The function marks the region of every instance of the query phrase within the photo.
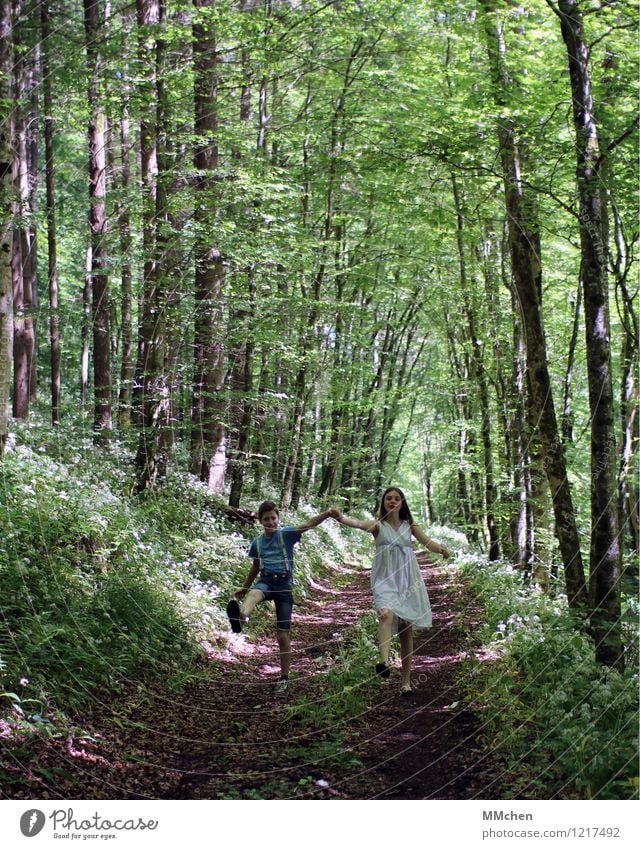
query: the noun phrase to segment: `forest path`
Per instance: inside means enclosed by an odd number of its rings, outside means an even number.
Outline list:
[[[344,679],[346,687],[366,689],[366,698],[355,698],[356,709],[346,713],[335,712],[336,684],[327,677],[338,657],[354,655],[355,624],[372,609],[368,574],[345,569],[337,577],[345,586],[337,590],[329,580],[313,584],[308,598],[294,609],[291,694],[284,701],[273,693],[279,672],[277,646],[270,630],[261,636],[252,633],[252,622],[244,635],[230,635],[226,648],[212,656],[204,669],[177,694],[164,689],[141,691],[121,704],[105,705],[82,725],[95,740],[85,734],[23,749],[13,766],[24,778],[22,782],[5,784],[5,797],[67,799],[257,799],[327,798],[360,799],[447,799],[500,798],[493,782],[497,773],[481,750],[479,720],[464,707],[455,681],[469,649],[480,614],[453,569],[419,558],[432,603],[434,628],[416,633],[413,682],[417,689],[413,698],[400,697],[398,668],[386,682],[376,678],[369,658]],[[339,678],[340,698],[348,698]],[[272,612],[266,609],[265,623],[272,620]]]

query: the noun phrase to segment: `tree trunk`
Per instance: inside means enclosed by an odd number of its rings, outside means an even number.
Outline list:
[[[586,606],[587,596],[580,544],[562,444],[558,428],[547,361],[547,350],[541,311],[541,275],[540,242],[535,204],[526,193],[521,174],[521,163],[514,125],[508,115],[500,116],[498,128],[503,176],[513,279],[517,291],[526,342],[527,369],[531,392],[532,424],[537,429],[543,453],[545,468],[552,494],[555,519],[555,530],[563,560],[568,601],[571,607]],[[492,16],[494,0],[482,0],[486,11],[485,24],[490,65],[494,84],[494,98],[499,108],[505,109],[510,81],[504,63],[504,42],[499,24]]]
[[[85,267],[84,284],[82,292],[82,315],[81,338],[80,385],[81,406],[85,408],[88,398],[89,384],[91,313],[91,279],[92,257],[91,236],[88,237],[85,255]]]
[[[141,103],[140,138],[140,156],[142,195],[143,286],[139,330],[135,396],[136,414],[144,418],[142,408],[153,376],[146,378],[147,370],[153,371],[153,363],[157,361],[157,351],[154,346],[154,321],[156,308],[156,224],[155,220],[157,199],[158,163],[156,113],[157,95],[156,44],[159,16],[159,0],[136,0],[136,12],[139,37],[138,52],[139,65],[143,70],[139,75],[138,93]]]
[[[131,222],[129,202],[131,181],[131,151],[132,147],[129,109],[130,99],[130,57],[127,50],[123,66],[122,94],[123,100],[120,121],[120,190],[122,197],[117,206],[116,213],[118,223],[120,251],[122,256],[120,289],[121,311],[121,340],[120,385],[118,403],[118,421],[120,429],[127,429],[131,423],[133,392],[134,369],[133,354],[132,271],[131,255],[133,242],[131,232]],[[128,10],[123,13],[122,24],[127,34],[128,45],[132,28],[132,12]]]
[[[302,433],[305,411],[306,387],[307,381],[306,346],[303,342],[302,349],[302,364],[298,371],[296,381],[294,406],[291,425],[291,446],[283,481],[281,496],[281,506],[286,509],[292,505],[293,495],[293,487],[295,471],[301,460]]]
[[[13,333],[14,327],[12,281],[13,228],[11,196],[12,192],[12,149],[10,112],[12,103],[11,90],[11,73],[13,60],[12,35],[11,0],[0,0],[0,444],[0,459],[2,458],[8,436],[11,381],[11,371],[13,352]]]
[[[634,304],[635,293],[629,291],[626,278],[632,266],[629,249],[625,239],[621,219],[614,205],[615,233],[617,252],[614,268],[617,284],[621,295],[623,307],[623,334],[621,360],[622,364],[622,373],[620,391],[621,446],[620,457],[619,486],[619,524],[621,531],[627,529],[631,550],[637,552],[640,548],[638,520],[638,492],[633,473],[634,463],[637,447],[640,442],[640,432],[638,411],[640,404],[640,390],[637,371],[638,343],[640,336],[639,320]],[[622,532],[621,541],[625,539]]]
[[[231,370],[231,383],[233,412],[232,418],[235,422],[236,440],[234,461],[231,465],[231,484],[229,505],[239,508],[245,473],[248,463],[248,449],[253,409],[251,398],[253,387],[253,365],[254,347],[249,323],[255,306],[255,282],[249,269],[248,276],[248,293],[250,310],[235,310],[230,325],[246,339],[243,345],[237,339],[233,347],[233,360]]]
[[[160,34],[157,51],[157,83],[158,87],[157,110],[159,180],[156,206],[159,303],[163,340],[163,357],[159,367],[161,375],[158,443],[158,479],[164,479],[174,450],[181,382],[180,355],[187,347],[180,321],[180,303],[183,296],[184,269],[189,265],[183,233],[191,212],[175,202],[175,197],[187,187],[183,172],[189,153],[187,145],[176,140],[191,127],[190,119],[177,119],[172,108],[170,82],[190,60],[190,38],[183,36],[177,44],[169,46],[168,35],[174,26],[179,26],[185,34],[188,30],[191,18],[190,11],[183,9],[171,12],[171,20],[167,23],[168,5],[165,0],[160,1]]]
[[[215,226],[217,222],[218,205],[214,180],[218,165],[218,129],[217,98],[218,76],[215,25],[215,0],[193,0],[197,13],[193,23],[195,84],[195,133],[197,140],[195,155],[195,204],[196,242],[194,247],[195,265],[195,301],[194,372],[192,419],[191,467],[206,482],[210,491],[220,492],[224,490],[226,467],[226,431],[223,405],[219,398],[224,385],[223,304],[225,270],[223,257],[215,245]]]
[[[493,467],[488,384],[485,370],[482,344],[477,333],[475,311],[470,299],[467,277],[463,227],[463,214],[460,194],[455,175],[452,174],[452,188],[457,220],[456,234],[459,259],[460,280],[471,345],[473,369],[479,393],[484,466],[485,490],[485,517],[489,540],[489,560],[494,561],[500,558],[500,547],[495,515],[497,496]]]
[[[142,315],[140,325],[137,371],[137,384],[141,391],[139,402],[140,426],[139,442],[135,462],[137,473],[136,490],[140,492],[153,487],[164,466],[160,450],[160,433],[165,406],[168,402],[166,381],[164,373],[165,319],[163,283],[164,271],[159,262],[158,232],[162,225],[165,203],[160,187],[166,175],[160,172],[159,162],[162,155],[159,142],[162,101],[159,92],[161,70],[161,18],[163,11],[159,0],[137,0],[137,19],[140,37],[138,52],[145,72],[140,84],[140,96],[144,106],[140,129],[143,197],[142,201],[144,268]]]
[[[13,11],[13,40],[16,47],[13,71],[15,107],[12,111],[14,122],[13,134],[14,144],[14,184],[17,197],[17,208],[18,224],[13,241],[12,267],[13,277],[14,347],[13,415],[17,418],[27,418],[34,388],[32,384],[35,372],[35,328],[34,319],[36,292],[35,259],[35,230],[29,182],[30,174],[27,135],[28,114],[27,114],[29,63],[32,59],[33,48],[27,41],[21,0],[14,0]]]
[[[50,336],[51,398],[51,413],[53,425],[61,421],[61,348],[57,261],[57,241],[56,234],[53,141],[54,128],[49,43],[50,31],[49,0],[43,0],[41,6],[42,66],[44,101],[45,170],[48,259],[49,303],[50,316],[49,327]]]
[[[620,544],[618,526],[616,467],[616,448],[608,298],[608,254],[605,204],[602,192],[601,157],[594,109],[589,64],[589,49],[584,40],[582,13],[576,0],[557,0],[562,34],[566,46],[571,86],[576,143],[582,278],[583,282],[591,431],[591,516],[592,524],[590,558],[589,600],[592,612],[591,625],[596,645],[596,656],[602,663],[620,668],[623,660],[620,632]]]
[[[573,416],[571,400],[572,382],[576,349],[579,333],[581,305],[582,291],[582,283],[579,279],[578,284],[576,297],[574,303],[574,317],[571,337],[569,345],[567,367],[565,372],[564,387],[564,400],[561,427],[563,442],[566,445],[573,441]]]
[[[338,305],[333,334],[333,353],[330,374],[330,392],[331,412],[329,433],[327,441],[327,453],[323,467],[322,479],[318,491],[318,496],[333,495],[336,491],[338,472],[343,445],[346,417],[345,413],[350,395],[349,386],[345,384],[343,372],[345,364],[343,360],[343,344],[344,324],[343,313],[339,306],[343,297],[345,276],[343,272],[336,275],[336,301]],[[343,231],[341,224],[336,229],[336,267],[339,268],[344,259]]]
[[[107,229],[106,198],[106,166],[105,143],[106,118],[100,88],[103,70],[99,46],[101,38],[103,17],[98,0],[84,0],[84,11],[88,80],[89,126],[88,132],[89,152],[89,188],[91,205],[89,214],[92,260],[91,269],[93,340],[94,408],[94,442],[103,446],[108,444],[112,427],[111,396],[109,297],[107,267],[108,261],[106,241]]]

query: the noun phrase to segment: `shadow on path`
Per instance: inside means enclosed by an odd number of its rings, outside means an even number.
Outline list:
[[[372,610],[368,573],[341,571],[350,580],[346,588],[336,589],[329,580],[312,583],[309,595],[294,612],[291,694],[287,700],[278,700],[273,692],[279,673],[277,646],[270,632],[259,638],[251,633],[229,636],[178,694],[162,689],[141,691],[121,704],[102,705],[94,716],[78,723],[92,732],[3,753],[4,798],[97,799],[250,799],[254,798],[439,799],[498,798],[495,788],[483,795],[495,775],[481,749],[479,720],[464,707],[456,682],[480,616],[450,566],[436,566],[421,558],[433,610],[433,628],[415,633],[414,698],[399,697],[399,669],[384,683],[375,678],[372,665],[366,710],[339,722],[324,716],[328,673],[362,615]],[[288,708],[304,701],[315,706],[314,723],[301,722]]]

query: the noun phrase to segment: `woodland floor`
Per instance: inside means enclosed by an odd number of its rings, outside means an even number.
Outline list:
[[[326,722],[320,709],[327,692],[327,672],[340,649],[353,637],[355,623],[372,609],[368,573],[344,571],[339,577],[344,586],[337,590],[328,580],[314,585],[308,599],[294,609],[292,679],[288,698],[276,699],[274,689],[278,676],[277,646],[271,633],[233,636],[177,694],[157,685],[98,706],[89,717],[78,717],[78,735],[5,748],[8,740],[2,740],[0,798],[29,799],[446,799],[501,798],[499,782],[500,768],[483,749],[480,720],[465,708],[456,684],[461,665],[474,643],[473,633],[482,615],[452,570],[421,561],[433,609],[434,628],[416,633],[413,682],[417,689],[412,699],[399,696],[399,669],[385,682],[372,677],[364,711],[354,717]],[[302,714],[287,710],[303,702],[316,706],[315,724]]]

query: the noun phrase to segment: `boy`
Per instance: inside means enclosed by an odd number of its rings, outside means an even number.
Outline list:
[[[301,534],[319,525],[330,516],[329,509],[297,527],[289,526],[279,527],[280,519],[278,507],[272,501],[266,501],[259,505],[258,518],[264,533],[252,541],[248,554],[253,560],[253,565],[242,588],[236,591],[227,606],[227,613],[233,633],[242,632],[242,625],[259,603],[266,600],[275,601],[277,633],[281,668],[281,677],[276,689],[277,695],[285,696],[288,690],[288,676],[290,665],[290,631],[293,600],[293,548],[301,538]],[[242,606],[238,601],[246,596]],[[259,573],[260,579],[252,586]]]

